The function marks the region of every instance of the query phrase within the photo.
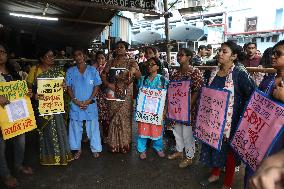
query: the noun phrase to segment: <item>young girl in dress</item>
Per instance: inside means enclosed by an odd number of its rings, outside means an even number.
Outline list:
[[[159,157],[164,157],[165,155],[163,151],[163,126],[161,125],[156,125],[148,123],[138,122],[138,130],[137,149],[140,154],[140,158],[141,160],[146,159],[147,155],[146,153],[146,149],[147,139],[151,139],[153,142],[153,147],[157,153]],[[154,89],[167,89],[168,85],[168,80],[165,79],[161,74],[161,70],[163,69],[161,63],[158,59],[154,58],[150,58],[147,62],[148,68],[148,75],[144,76],[141,77],[138,81],[138,86],[139,88],[144,87],[150,87]]]

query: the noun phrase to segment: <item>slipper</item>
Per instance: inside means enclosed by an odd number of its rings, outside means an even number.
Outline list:
[[[78,150],[74,155],[74,159],[77,160],[80,158],[82,152],[80,151],[82,150]]]
[[[29,175],[33,175],[34,173],[33,169],[31,167],[27,166],[22,166],[18,168],[18,171],[24,174]]]
[[[139,157],[140,157],[141,160],[145,160],[147,157],[146,151],[144,152],[142,152]]]
[[[94,152],[93,155],[93,157],[96,158],[94,159],[99,158],[100,154],[98,152]]]
[[[19,184],[16,178],[11,176],[7,176],[9,177],[4,178],[4,183],[7,188],[16,188],[18,185]]]
[[[214,180],[216,181],[211,181],[211,182],[207,179],[203,180],[200,182],[200,184],[201,186],[205,187],[209,185],[218,181],[220,179]]]

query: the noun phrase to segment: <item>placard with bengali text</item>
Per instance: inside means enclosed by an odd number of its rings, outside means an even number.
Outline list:
[[[222,143],[223,133],[225,125],[228,106],[230,94],[230,91],[223,89],[216,89],[208,87],[203,87],[202,90],[199,104],[194,133],[194,136],[199,139],[203,142],[220,151]]]
[[[237,130],[232,140],[231,145],[235,151],[239,154],[243,161],[251,168],[255,170],[261,162],[267,155],[280,134],[284,131],[284,104],[279,102],[272,99],[266,94],[258,90],[256,90],[252,95],[248,104],[241,119]]]
[[[146,87],[139,88],[139,92],[137,100],[137,106],[135,114],[135,120],[140,122],[149,123],[157,125],[162,125],[163,118],[163,114],[165,102],[167,91],[166,89],[154,89]]]
[[[62,77],[58,77],[60,78],[39,78],[37,79],[38,85],[37,93],[39,94],[43,94],[44,98],[40,100],[39,101],[39,110],[40,116],[56,114],[65,113],[64,104],[63,89],[62,85],[64,78]]]
[[[172,81],[169,83],[168,94],[168,100],[167,105],[168,110],[167,114],[167,118],[174,121],[188,125],[190,125],[190,84],[191,84],[190,80],[186,80],[188,81]]]
[[[22,134],[26,132],[30,131],[36,128],[36,123],[33,110],[31,103],[30,98],[26,96],[28,90],[26,81],[22,81],[18,80],[19,81],[4,82],[0,82],[0,95],[5,97],[11,102],[4,107],[0,107],[0,126],[2,131],[3,139],[6,140]]]

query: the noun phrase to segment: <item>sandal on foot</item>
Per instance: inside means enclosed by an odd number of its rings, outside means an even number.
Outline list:
[[[94,152],[93,154],[93,158],[96,158],[94,159],[99,158],[100,154],[98,152]]]
[[[4,178],[4,183],[7,188],[16,188],[18,185],[19,184],[16,178],[11,176],[7,176],[9,177]]]
[[[27,166],[22,166],[18,168],[18,171],[24,174],[29,175],[33,175],[34,173],[33,169],[31,167]]]
[[[139,157],[140,157],[141,160],[145,160],[147,157],[146,152],[142,152]]]
[[[74,159],[77,160],[80,158],[82,152],[80,151],[82,150],[78,150],[74,155]]]
[[[219,178],[213,181],[209,181],[208,179],[206,179],[200,182],[200,185],[204,187],[208,186],[209,185],[218,181],[219,179]]]

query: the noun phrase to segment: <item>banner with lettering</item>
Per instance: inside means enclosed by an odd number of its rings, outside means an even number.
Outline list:
[[[239,154],[245,163],[255,171],[257,167],[266,156],[267,155],[280,134],[284,131],[284,104],[271,99],[268,95],[258,90],[256,90],[252,95],[243,115],[242,119],[240,120],[238,128],[232,140],[231,145],[235,151]]]
[[[26,81],[18,80],[17,81],[5,82],[0,82],[0,95],[6,97],[9,101],[22,98],[24,98],[26,94],[28,91],[28,89]]]
[[[39,110],[40,116],[56,114],[65,113],[64,105],[63,90],[62,84],[64,79],[63,77],[60,77],[56,78],[38,78],[37,80],[38,84],[38,88],[37,93],[39,94],[43,94],[44,98],[41,100],[39,100]]]
[[[223,134],[224,129],[226,120],[226,114],[228,107],[229,99],[230,95],[230,91],[223,89],[218,89],[207,87],[203,87],[200,99],[194,132],[194,136],[199,139],[203,142],[220,151],[221,149]]]
[[[137,100],[137,105],[135,117],[135,120],[140,122],[149,123],[157,125],[162,125],[163,118],[163,114],[166,96],[167,90],[165,89],[154,89],[146,87],[139,88],[139,92]]]
[[[11,102],[4,107],[0,107],[0,124],[2,132],[3,138],[5,140],[12,138],[16,136],[32,130],[36,128],[36,123],[33,110],[30,99],[25,95],[28,91],[26,81],[13,81],[9,82],[0,82],[0,95],[5,97]]]
[[[168,94],[168,109],[167,118],[174,121],[188,125],[190,124],[190,84],[191,84],[190,80],[186,81],[172,81],[169,83]]]

